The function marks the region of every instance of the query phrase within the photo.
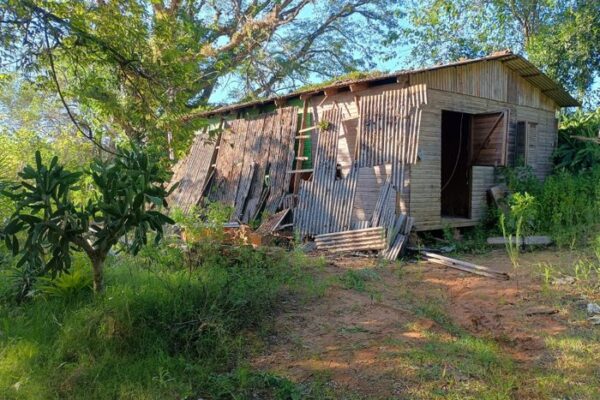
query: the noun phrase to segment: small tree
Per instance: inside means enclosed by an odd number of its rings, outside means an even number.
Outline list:
[[[132,239],[125,244],[126,249],[135,255],[147,241],[148,232],[156,232],[155,242],[159,242],[163,235],[163,225],[174,223],[170,218],[153,208],[167,205],[165,199],[169,194],[165,189],[168,175],[156,160],[134,145],[131,150],[121,148],[111,161],[94,160],[91,164],[89,170],[97,190],[87,204],[78,206],[73,202],[71,192],[81,189],[76,186],[83,174],[66,171],[55,156],[48,165],[43,164],[40,153],[36,152],[36,166],[27,165],[19,175],[22,180],[4,193],[16,201],[17,207],[4,229],[0,233],[9,249],[16,255],[21,254],[17,267],[28,268],[30,273],[38,275],[49,273],[53,277],[70,269],[72,251],[84,251],[90,259],[93,271],[93,285],[96,292],[103,291],[103,265],[110,251],[127,233],[133,233]],[[20,232],[26,232],[26,241],[21,245],[19,240]]]

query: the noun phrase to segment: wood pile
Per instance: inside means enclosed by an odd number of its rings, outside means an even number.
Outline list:
[[[267,235],[272,233],[278,229],[290,210],[291,209],[287,208],[282,210],[266,219],[259,227],[256,231],[257,234],[262,235]]]

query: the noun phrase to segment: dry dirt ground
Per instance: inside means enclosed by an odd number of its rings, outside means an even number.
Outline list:
[[[600,326],[594,327],[587,319],[585,308],[588,302],[600,300],[597,277],[574,270],[574,264],[584,256],[580,253],[551,250],[536,251],[521,255],[519,268],[514,269],[504,251],[496,250],[481,256],[459,256],[465,260],[510,273],[511,280],[499,281],[415,260],[384,265],[374,259],[351,257],[327,258],[318,275],[327,284],[320,296],[309,301],[296,297],[285,298],[268,346],[252,363],[254,367],[285,376],[305,386],[307,398],[414,399],[450,398],[457,399],[600,399]],[[553,284],[554,279],[566,276],[578,276],[574,283]]]

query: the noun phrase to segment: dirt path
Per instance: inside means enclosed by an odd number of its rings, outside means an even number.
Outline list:
[[[255,367],[285,375],[297,382],[321,382],[333,398],[443,398],[449,395],[483,398],[495,393],[494,398],[542,398],[556,390],[539,384],[537,371],[562,372],[559,368],[552,370],[558,356],[547,346],[553,337],[563,337],[572,333],[575,327],[571,310],[579,308],[584,300],[567,292],[551,292],[541,284],[539,262],[554,265],[571,265],[577,254],[548,251],[525,254],[521,259],[521,267],[515,271],[502,250],[484,256],[462,258],[511,273],[513,280],[499,281],[425,263],[414,263],[377,266],[375,260],[352,257],[332,259],[322,274],[331,284],[322,297],[307,304],[288,298],[276,322],[274,335],[266,353],[254,360]]]

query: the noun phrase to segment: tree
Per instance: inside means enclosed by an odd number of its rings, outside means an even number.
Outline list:
[[[5,193],[17,202],[17,208],[0,234],[3,238],[7,247],[16,255],[21,254],[17,267],[25,268],[34,276],[49,273],[53,276],[70,270],[72,249],[85,252],[92,264],[94,289],[97,293],[103,290],[103,267],[110,250],[131,233],[132,237],[125,248],[135,254],[146,244],[149,231],[155,233],[156,243],[163,237],[163,225],[175,223],[155,208],[166,205],[167,192],[164,187],[168,177],[157,161],[135,146],[130,150],[120,148],[115,158],[110,161],[94,160],[89,171],[97,188],[98,195],[84,206],[78,206],[72,199],[72,192],[77,190],[77,184],[81,177],[81,173],[66,171],[55,156],[48,165],[43,163],[40,153],[36,153],[36,166],[27,165],[19,175],[22,180]],[[20,235],[23,231],[27,236],[21,245]]]
[[[418,63],[456,61],[462,57],[471,58],[485,55],[506,48],[525,53],[551,77],[559,81],[569,89],[576,91],[582,98],[593,85],[600,68],[600,2],[593,0],[484,0],[480,1],[460,0],[427,0],[408,3],[408,23],[396,40],[412,46],[411,57]]]
[[[205,105],[222,78],[232,77],[243,84],[240,96],[268,95],[293,88],[309,80],[373,66],[372,61],[383,53],[381,44],[384,38],[397,27],[399,0],[173,0],[89,1],[50,2],[41,0],[0,0],[0,57],[6,65],[15,65],[59,94],[82,134],[100,145],[103,135],[121,133],[137,140],[150,139],[150,144],[164,149],[172,139],[177,144],[186,142],[197,125],[192,125],[189,118],[182,118],[195,107]]]

